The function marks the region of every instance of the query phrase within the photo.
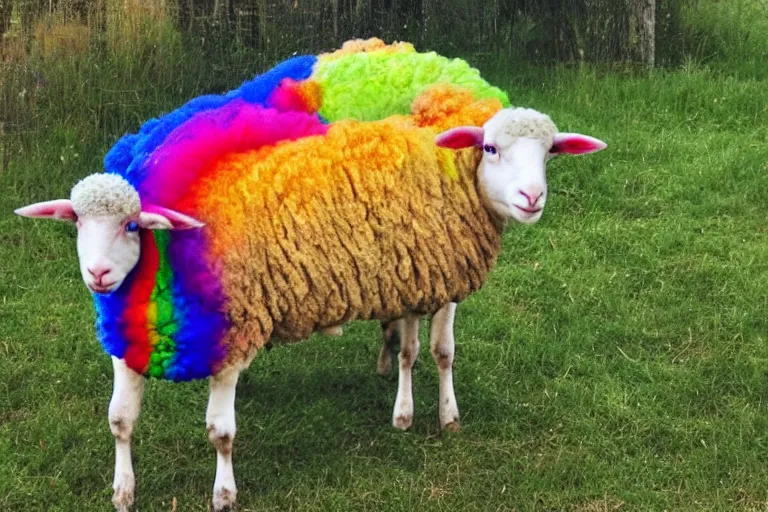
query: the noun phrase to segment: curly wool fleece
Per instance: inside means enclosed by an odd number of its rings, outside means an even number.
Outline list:
[[[504,111],[485,124],[485,140],[493,140],[501,149],[510,147],[517,138],[526,137],[540,141],[545,150],[549,150],[552,146],[557,130],[555,125],[548,116],[532,109],[518,108]]]
[[[138,192],[121,176],[113,174],[90,175],[78,182],[71,191],[70,198],[74,212],[79,216],[99,217],[104,216],[119,216],[126,217],[138,213],[141,206]]]
[[[479,155],[476,151],[456,153],[434,149],[434,131],[414,128],[407,120],[392,118],[379,122],[340,121],[330,127],[327,134],[223,158],[206,170],[198,188],[184,198],[179,205],[205,220],[210,227],[211,255],[223,263],[222,281],[232,325],[227,341],[232,359],[239,360],[262,346],[273,334],[284,340],[301,340],[317,329],[358,319],[393,319],[408,312],[431,313],[450,301],[461,301],[482,285],[499,252],[501,225],[492,219],[482,203],[474,184]]]
[[[389,153],[380,166],[390,171],[383,172],[359,162],[370,174],[354,190],[368,190],[369,199],[382,205],[395,198],[394,182],[402,188],[430,183],[443,206],[411,202],[395,220],[382,211],[378,225],[360,232],[390,240],[381,249],[399,259],[400,283],[374,297],[370,282],[359,296],[352,281],[342,281],[338,269],[325,269],[315,285],[297,278],[304,263],[289,259],[283,275],[275,270],[273,259],[284,253],[302,254],[320,238],[314,234],[291,243],[262,249],[261,235],[274,242],[276,233],[288,234],[297,200],[308,197],[305,213],[319,205],[338,202],[329,225],[341,226],[334,231],[353,228],[349,221],[371,209],[349,196],[350,178],[339,175],[313,178],[308,155],[317,150],[318,165],[327,169],[331,160],[349,171],[358,144],[379,145],[389,129],[401,129],[392,123],[369,140],[349,128],[332,128],[336,156],[325,155],[320,148],[297,146],[290,150],[280,149],[285,142],[326,134],[330,123],[344,118],[381,119],[394,114],[407,114],[414,99],[413,123],[442,129],[464,123],[480,125],[509,101],[504,93],[486,83],[466,62],[429,53],[416,53],[408,43],[391,46],[373,40],[356,42],[330,55],[293,57],[223,96],[203,96],[160,118],[148,121],[138,132],[121,138],[104,158],[106,171],[125,177],[138,191],[142,202],[176,209],[207,222],[206,229],[174,232],[141,232],[142,257],[119,290],[107,296],[95,296],[99,337],[106,351],[143,375],[174,380],[190,380],[215,374],[222,366],[264,343],[272,331],[291,340],[304,337],[314,328],[347,319],[399,312],[407,305],[415,311],[431,309],[423,299],[436,291],[415,289],[466,275],[467,284],[460,290],[437,290],[438,297],[458,298],[480,285],[490,264],[483,262],[499,243],[488,232],[475,242],[462,242],[488,227],[466,227],[458,218],[451,227],[457,233],[440,238],[441,250],[468,243],[481,244],[465,248],[462,262],[439,264],[443,278],[431,275],[423,255],[409,259],[403,255],[415,247],[415,240],[393,239],[405,219],[424,218],[416,228],[429,240],[441,215],[447,215],[450,190],[473,212],[477,205],[471,185],[474,178],[457,172],[457,168],[475,169],[472,162],[455,160],[451,151],[440,151],[442,173],[431,177],[413,172],[415,166],[391,167],[402,158],[430,158],[426,152],[408,156],[409,147],[400,146],[400,155]],[[296,171],[279,174],[248,203],[254,174],[279,163],[272,155],[307,149],[307,154],[285,155]],[[321,284],[328,287],[329,317],[308,321],[300,307],[315,307],[301,290],[317,289]],[[361,241],[353,237],[325,257],[336,262],[367,261]],[[230,214],[247,211],[261,219],[260,231],[242,232]],[[237,244],[229,249],[247,248],[262,265],[227,258],[221,239]],[[297,284],[298,296],[280,298],[275,293],[285,283]],[[235,189],[210,185],[238,177]],[[304,224],[321,228],[312,218],[300,216]],[[283,197],[277,191],[286,186],[294,194]],[[475,110],[462,110],[467,101],[475,101]],[[322,191],[322,196],[307,195],[303,189]],[[340,188],[316,187],[320,181]],[[258,281],[266,271],[273,280]],[[336,274],[334,286],[324,282]],[[218,202],[217,208],[206,210],[206,205]],[[373,303],[359,305],[363,297]]]

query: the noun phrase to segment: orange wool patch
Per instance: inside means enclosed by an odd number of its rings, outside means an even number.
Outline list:
[[[316,81],[308,78],[299,82],[286,77],[281,83],[278,89],[274,91],[270,99],[271,105],[283,111],[290,110],[295,110],[313,113],[318,111],[322,103],[322,92],[320,86]]]
[[[414,123],[419,126],[429,126],[441,131],[454,127],[466,125],[481,126],[503,107],[501,102],[496,98],[475,99],[471,90],[450,84],[440,84],[428,88],[421,94],[414,99],[411,108]]]
[[[381,202],[386,187],[395,187],[394,176],[400,171],[407,159],[411,160],[408,168],[419,169],[418,162],[413,162],[414,155],[425,154],[434,155],[433,132],[426,130],[414,130],[407,117],[393,117],[381,122],[340,121],[331,126],[326,136],[314,136],[245,153],[227,155],[205,170],[193,193],[188,195],[179,206],[180,210],[196,212],[213,229],[212,250],[214,256],[224,255],[233,245],[244,243],[248,220],[262,216],[273,219],[274,229],[281,229],[278,211],[310,211],[315,207],[312,203],[318,196],[329,203],[340,197],[374,203]],[[439,158],[440,164],[448,175],[455,173],[453,158]],[[244,199],[232,201],[232,197]]]
[[[322,102],[322,92],[319,85],[316,81],[309,79],[303,80],[305,81],[296,82],[295,90],[303,100],[308,109],[307,112],[317,112],[319,109]]]

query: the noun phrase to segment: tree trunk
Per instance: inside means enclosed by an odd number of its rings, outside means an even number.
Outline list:
[[[338,41],[339,32],[339,28],[338,24],[339,20],[339,0],[331,0],[332,5],[333,23],[334,41]]]
[[[230,21],[230,16],[231,6],[229,0],[215,0],[213,10],[213,20],[222,25],[228,25]]]
[[[255,24],[252,20],[249,25],[249,36],[251,41],[250,45],[257,45],[263,52],[266,48],[269,40],[267,15],[268,11],[267,0],[257,0],[256,4],[257,14],[257,19]],[[249,19],[253,20],[253,16]]]
[[[353,27],[356,34],[363,34],[367,32],[367,23],[368,19],[366,7],[367,1],[365,0],[356,0],[354,10],[353,23]]]
[[[13,7],[11,0],[0,0],[0,39],[2,39],[3,34],[10,29],[11,23],[11,18]]]
[[[428,36],[435,22],[432,18],[433,12],[432,0],[422,0],[422,10],[421,14],[422,24],[422,34],[421,47],[425,49],[428,45]]]
[[[635,50],[634,52],[638,59],[649,68],[653,68],[655,64],[655,0],[631,0],[630,31],[631,45]]]

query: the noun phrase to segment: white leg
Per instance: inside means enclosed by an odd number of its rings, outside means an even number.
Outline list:
[[[232,462],[232,455],[233,441],[236,433],[235,412],[235,392],[240,370],[239,368],[228,368],[210,378],[210,392],[206,418],[208,436],[217,453],[217,459],[216,472],[213,493],[213,505],[216,512],[226,510],[234,505],[237,493]]]
[[[381,349],[377,361],[377,373],[382,376],[388,375],[391,371],[395,347],[399,342],[400,333],[398,331],[397,327],[403,323],[398,320],[395,321],[381,322],[382,334],[383,337]]]
[[[113,488],[114,492],[112,501],[117,511],[122,512],[127,512],[134,501],[135,480],[131,457],[131,436],[140,411],[145,379],[139,374],[127,367],[123,360],[113,357],[114,380],[113,393],[110,403],[108,417],[111,431],[115,438],[115,467]]]
[[[454,339],[453,326],[457,303],[450,303],[438,311],[432,318],[430,333],[430,349],[438,368],[439,376],[439,417],[442,430],[459,431],[459,413],[453,387],[452,365],[454,357]]]
[[[399,378],[397,395],[393,415],[393,424],[397,429],[406,430],[412,425],[414,406],[412,392],[412,368],[418,356],[419,344],[418,334],[419,324],[419,317],[414,316],[397,320],[401,344],[399,359]]]

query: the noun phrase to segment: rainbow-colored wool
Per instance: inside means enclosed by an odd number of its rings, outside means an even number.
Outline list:
[[[254,160],[231,157],[256,150],[266,159],[280,142],[325,135],[331,123],[345,119],[376,120],[396,115],[413,115],[416,123],[445,128],[468,120],[451,117],[450,107],[442,119],[419,117],[419,106],[413,101],[441,101],[441,84],[455,84],[469,91],[475,99],[487,99],[487,117],[509,103],[505,93],[487,84],[464,60],[446,58],[433,53],[417,53],[409,43],[386,45],[377,40],[347,42],[338,52],[313,56],[298,56],[285,61],[226,94],[197,97],[175,111],[145,123],[137,134],[124,135],[105,157],[105,170],[125,177],[138,191],[143,205],[157,205],[178,210],[206,222],[243,216],[235,202],[228,203],[226,197],[216,197],[221,213],[206,219],[186,198],[201,195],[213,169],[224,169],[235,178],[250,171],[237,163]],[[227,296],[222,281],[222,249],[213,247],[207,229],[184,231],[141,231],[141,260],[118,290],[108,295],[94,295],[100,342],[109,354],[123,359],[130,368],[147,376],[178,381],[202,378],[215,374],[228,358],[227,333],[233,320],[226,315]],[[226,182],[226,177],[218,175],[217,182]]]

